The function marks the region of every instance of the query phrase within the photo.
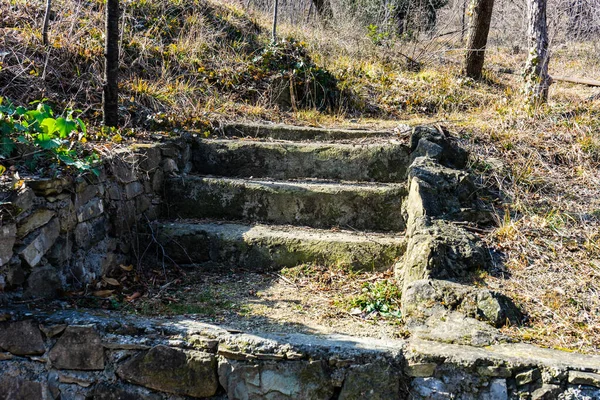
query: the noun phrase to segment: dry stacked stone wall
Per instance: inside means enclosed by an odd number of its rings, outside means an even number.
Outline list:
[[[62,177],[43,179],[25,179],[14,187],[0,188],[0,294],[0,300],[15,299],[52,298],[64,291],[81,289],[102,277],[112,267],[131,262],[134,255],[139,253],[140,242],[134,239],[137,232],[146,228],[149,221],[155,220],[160,213],[164,177],[189,168],[189,146],[184,139],[160,144],[138,145],[118,151],[109,158],[98,168],[99,174],[87,173],[76,178]]]

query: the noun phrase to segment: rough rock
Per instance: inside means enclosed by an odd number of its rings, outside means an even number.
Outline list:
[[[548,384],[544,384],[541,388],[536,389],[532,394],[531,399],[534,400],[553,400],[558,398],[558,395],[563,391],[559,385]]]
[[[515,380],[518,386],[519,385],[523,385],[531,383],[540,379],[541,377],[541,373],[539,369],[535,368],[533,369],[527,370],[519,373],[515,375]]]
[[[73,183],[70,177],[62,177],[64,178],[37,179],[24,182],[34,191],[36,195],[43,196],[57,195],[61,193]]]
[[[328,399],[333,395],[333,385],[326,373],[323,363],[318,361],[311,362],[307,361],[291,361],[275,363],[248,364],[231,360],[226,360],[219,363],[219,381],[226,391],[230,400],[254,400],[265,399],[280,400],[295,399],[299,400]]]
[[[26,355],[42,355],[45,351],[44,342],[37,323],[33,320],[24,320],[15,322],[0,322],[0,348],[13,354],[21,356]]]
[[[472,318],[466,317],[461,313],[452,311],[440,310],[437,307],[432,309],[437,311],[424,321],[411,319],[407,320],[407,327],[413,336],[420,339],[437,341],[445,343],[450,343],[461,344],[479,347],[489,345],[507,340],[508,338],[501,334],[498,330],[483,322]]]
[[[437,363],[413,363],[406,366],[404,371],[407,376],[412,377],[428,377],[433,375],[437,366]]]
[[[101,338],[97,331],[91,326],[68,326],[49,353],[49,359],[53,366],[60,369],[85,370],[100,370],[104,369],[104,350],[101,342]]]
[[[118,367],[117,373],[121,378],[133,383],[164,392],[195,397],[210,397],[216,393],[218,386],[216,370],[217,366],[214,355],[197,351],[190,351],[159,345],[146,352],[139,353]]]
[[[43,384],[39,382],[12,376],[2,376],[0,373],[0,400],[21,400],[44,399],[51,399],[48,396],[47,391]]]
[[[56,297],[58,290],[60,290],[62,286],[57,270],[52,265],[45,265],[44,267],[35,267],[27,279],[26,287],[24,293],[24,298],[44,298],[48,299]]]
[[[139,167],[141,171],[145,172],[149,172],[153,171],[159,167],[161,160],[161,151],[159,147],[153,144],[137,144],[133,146],[134,152],[138,155],[139,163]]]
[[[20,251],[20,255],[27,263],[31,267],[35,267],[40,262],[42,258],[55,242],[60,233],[60,224],[57,218],[53,218],[51,221],[38,231],[34,239],[26,245],[24,249]]]
[[[162,400],[163,397],[148,390],[143,388],[120,384],[100,383],[95,387],[93,395],[93,400]]]
[[[600,388],[600,374],[578,371],[569,371],[568,379],[569,383],[579,385],[587,385],[596,387]]]
[[[0,266],[2,266],[9,262],[12,257],[13,253],[13,247],[16,240],[16,232],[17,232],[15,224],[6,224],[0,227]]]
[[[423,126],[418,126],[413,129],[410,140],[410,147],[413,157],[427,155],[435,159],[443,165],[451,166],[460,169],[466,166],[468,159],[468,152],[458,145],[445,131],[435,128]],[[434,152],[425,151],[433,146],[434,145],[440,148]]]
[[[338,398],[340,400],[360,400],[364,399],[377,400],[381,400],[396,399],[400,398],[400,386],[401,374],[388,365],[380,364],[367,364],[350,368],[347,374]]]
[[[138,196],[144,192],[144,188],[142,184],[138,181],[134,181],[126,185],[124,189],[125,193],[127,199],[132,199]]]
[[[104,211],[104,206],[103,201],[99,198],[93,198],[92,200],[80,207],[77,211],[77,219],[79,223],[84,222],[93,218],[100,216]]]
[[[47,209],[37,209],[25,219],[19,223],[17,231],[17,235],[19,238],[23,238],[31,232],[47,224],[50,220],[56,214],[52,211]]]

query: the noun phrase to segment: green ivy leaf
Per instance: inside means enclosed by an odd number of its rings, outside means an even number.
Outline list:
[[[69,120],[61,117],[56,119],[54,128],[56,132],[58,132],[60,138],[63,139],[69,137],[71,133],[77,128],[77,124],[75,121]]]
[[[49,138],[54,138],[53,133],[56,132],[56,122],[58,121],[52,118],[46,118],[44,119],[43,119],[40,125],[41,131],[42,129],[43,134],[48,135]]]

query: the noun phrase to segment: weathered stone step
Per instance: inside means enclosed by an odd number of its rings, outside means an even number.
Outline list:
[[[325,228],[338,227],[365,230],[384,231],[401,231],[405,229],[401,208],[402,201],[406,196],[406,184],[340,183],[317,181],[271,181],[267,180],[186,176],[169,179],[166,186],[166,193],[170,216],[182,218],[209,218],[235,220],[248,220],[255,222],[309,226],[317,228]]]
[[[168,256],[175,262],[181,264],[198,264],[211,261],[237,267],[262,270],[266,269],[295,266],[307,263],[316,263],[327,266],[348,266],[356,269],[371,270],[386,270],[405,252],[405,242],[404,237],[372,233],[361,233],[350,231],[335,231],[285,226],[247,225],[223,223],[160,222],[154,228],[159,242]]]
[[[278,140],[347,140],[363,138],[390,137],[395,136],[391,130],[344,129],[337,129],[313,127],[294,126],[282,124],[266,124],[244,123],[231,123],[221,127],[220,131],[224,136],[237,137],[271,138]]]
[[[408,146],[397,141],[387,141],[379,143],[359,144],[335,143],[299,143],[280,141],[270,142],[247,140],[207,139],[198,141],[194,147],[193,154],[194,171],[201,174],[237,177],[266,177],[276,179],[315,178],[355,181],[404,182],[407,169],[410,160]]]

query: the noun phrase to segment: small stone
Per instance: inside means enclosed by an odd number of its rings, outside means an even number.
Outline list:
[[[416,363],[414,364],[409,364],[405,369],[405,374],[410,377],[429,377],[433,375],[437,366],[437,363]]]
[[[16,240],[16,234],[17,230],[15,224],[6,224],[0,227],[0,266],[2,266],[9,262],[13,255],[13,247]]]
[[[13,359],[14,357],[11,353],[5,352],[0,352],[0,361],[5,361]]]
[[[545,384],[540,388],[536,389],[532,394],[531,400],[553,400],[558,398],[558,395],[563,391],[559,385]]]
[[[76,384],[82,387],[88,387],[96,382],[96,378],[92,375],[87,374],[79,372],[75,372],[60,371],[58,374],[58,381],[61,383]]]
[[[104,211],[104,206],[102,200],[98,198],[95,198],[90,201],[84,205],[80,207],[77,211],[77,218],[79,222],[84,222],[90,219],[100,216]]]
[[[95,219],[78,224],[74,232],[76,245],[82,248],[88,249],[105,238],[107,233],[106,231],[107,223],[105,217],[100,217]]]
[[[534,368],[517,374],[515,378],[517,385],[521,386],[526,384],[531,383],[541,378],[541,373],[539,369],[538,368]]]
[[[400,374],[388,365],[380,364],[367,364],[350,368],[345,379],[338,399],[341,400],[357,400],[368,399],[377,400],[400,399]]]
[[[214,355],[197,351],[190,351],[159,345],[147,351],[136,355],[117,368],[117,375],[127,381],[153,389],[175,394],[196,397],[209,397],[214,395],[218,388],[216,369],[217,365]]]
[[[66,329],[67,325],[65,324],[60,324],[56,325],[52,325],[48,326],[42,325],[39,326],[40,330],[47,336],[45,337],[51,338],[56,336],[63,332]]]
[[[47,224],[43,228],[39,230],[36,237],[20,252],[20,256],[25,260],[30,267],[35,267],[40,262],[42,258],[55,242],[60,234],[60,224],[57,218],[54,218]]]
[[[21,356],[26,355],[39,355],[45,352],[44,342],[40,331],[36,322],[32,320],[26,320],[14,322],[0,322],[0,348],[13,354]]]
[[[491,381],[489,391],[491,399],[496,400],[508,400],[508,391],[506,381],[505,379],[495,379]]]
[[[162,170],[161,169],[157,169],[152,177],[152,190],[156,193],[162,193],[164,186],[164,174]]]
[[[31,188],[27,187],[23,187],[11,197],[11,201],[18,210],[22,214],[30,210],[34,204],[35,196],[34,192]]]
[[[333,383],[326,372],[324,362],[318,361],[298,361],[268,362],[253,364],[229,360],[223,360],[219,365],[219,380],[231,400],[254,399],[293,399],[297,400],[330,399],[334,392]]]
[[[56,297],[58,290],[62,289],[62,284],[58,276],[58,273],[55,268],[50,265],[45,265],[47,266],[35,268],[29,276],[27,280],[27,286],[24,293],[24,297],[29,299],[38,298],[44,298],[48,299]]]
[[[160,165],[161,159],[161,152],[159,147],[155,145],[148,145],[140,144],[134,146],[134,149],[138,155],[139,159],[139,166],[141,170],[145,172],[149,172],[155,170]]]
[[[431,398],[439,399],[446,398],[451,398],[450,394],[444,383],[440,380],[432,377],[421,377],[419,378],[414,378],[411,383],[411,385],[414,391],[421,396],[428,399]]]
[[[129,386],[117,383],[113,384],[107,383],[99,383],[94,389],[93,399],[96,400],[162,400],[163,396],[151,392],[145,388]]]
[[[113,175],[116,177],[117,181],[124,184],[132,182],[136,179],[136,175],[134,171],[135,165],[134,163],[130,163],[120,158],[115,158],[111,161],[110,165]]]
[[[21,222],[19,224],[17,231],[17,237],[22,238],[29,234],[31,232],[47,224],[52,218],[56,214],[52,211],[47,209],[39,209],[35,211]]]
[[[163,170],[165,174],[170,175],[176,175],[176,174],[179,170],[176,161],[171,158],[165,158],[163,161]]]
[[[64,177],[62,178],[40,179],[26,181],[27,186],[28,186],[33,190],[36,195],[43,196],[59,195],[66,188],[71,185],[72,182],[70,177]]]
[[[512,376],[510,369],[504,367],[494,366],[487,366],[485,367],[478,367],[477,371],[479,375],[491,377],[498,377],[507,378]]]
[[[9,376],[4,376],[0,373],[0,398],[8,400],[22,400],[43,399],[47,398],[47,390],[42,383],[25,379],[21,377]]]
[[[592,386],[600,388],[600,374],[586,372],[576,371],[569,371],[568,382],[575,385],[585,385]]]
[[[102,345],[100,336],[92,326],[70,326],[65,329],[63,334],[49,353],[49,358],[53,366],[60,369],[85,370],[100,370],[104,369],[104,349]]]
[[[138,181],[134,181],[126,185],[124,189],[125,190],[125,194],[127,199],[132,199],[138,196],[144,192],[144,188],[142,184]]]

